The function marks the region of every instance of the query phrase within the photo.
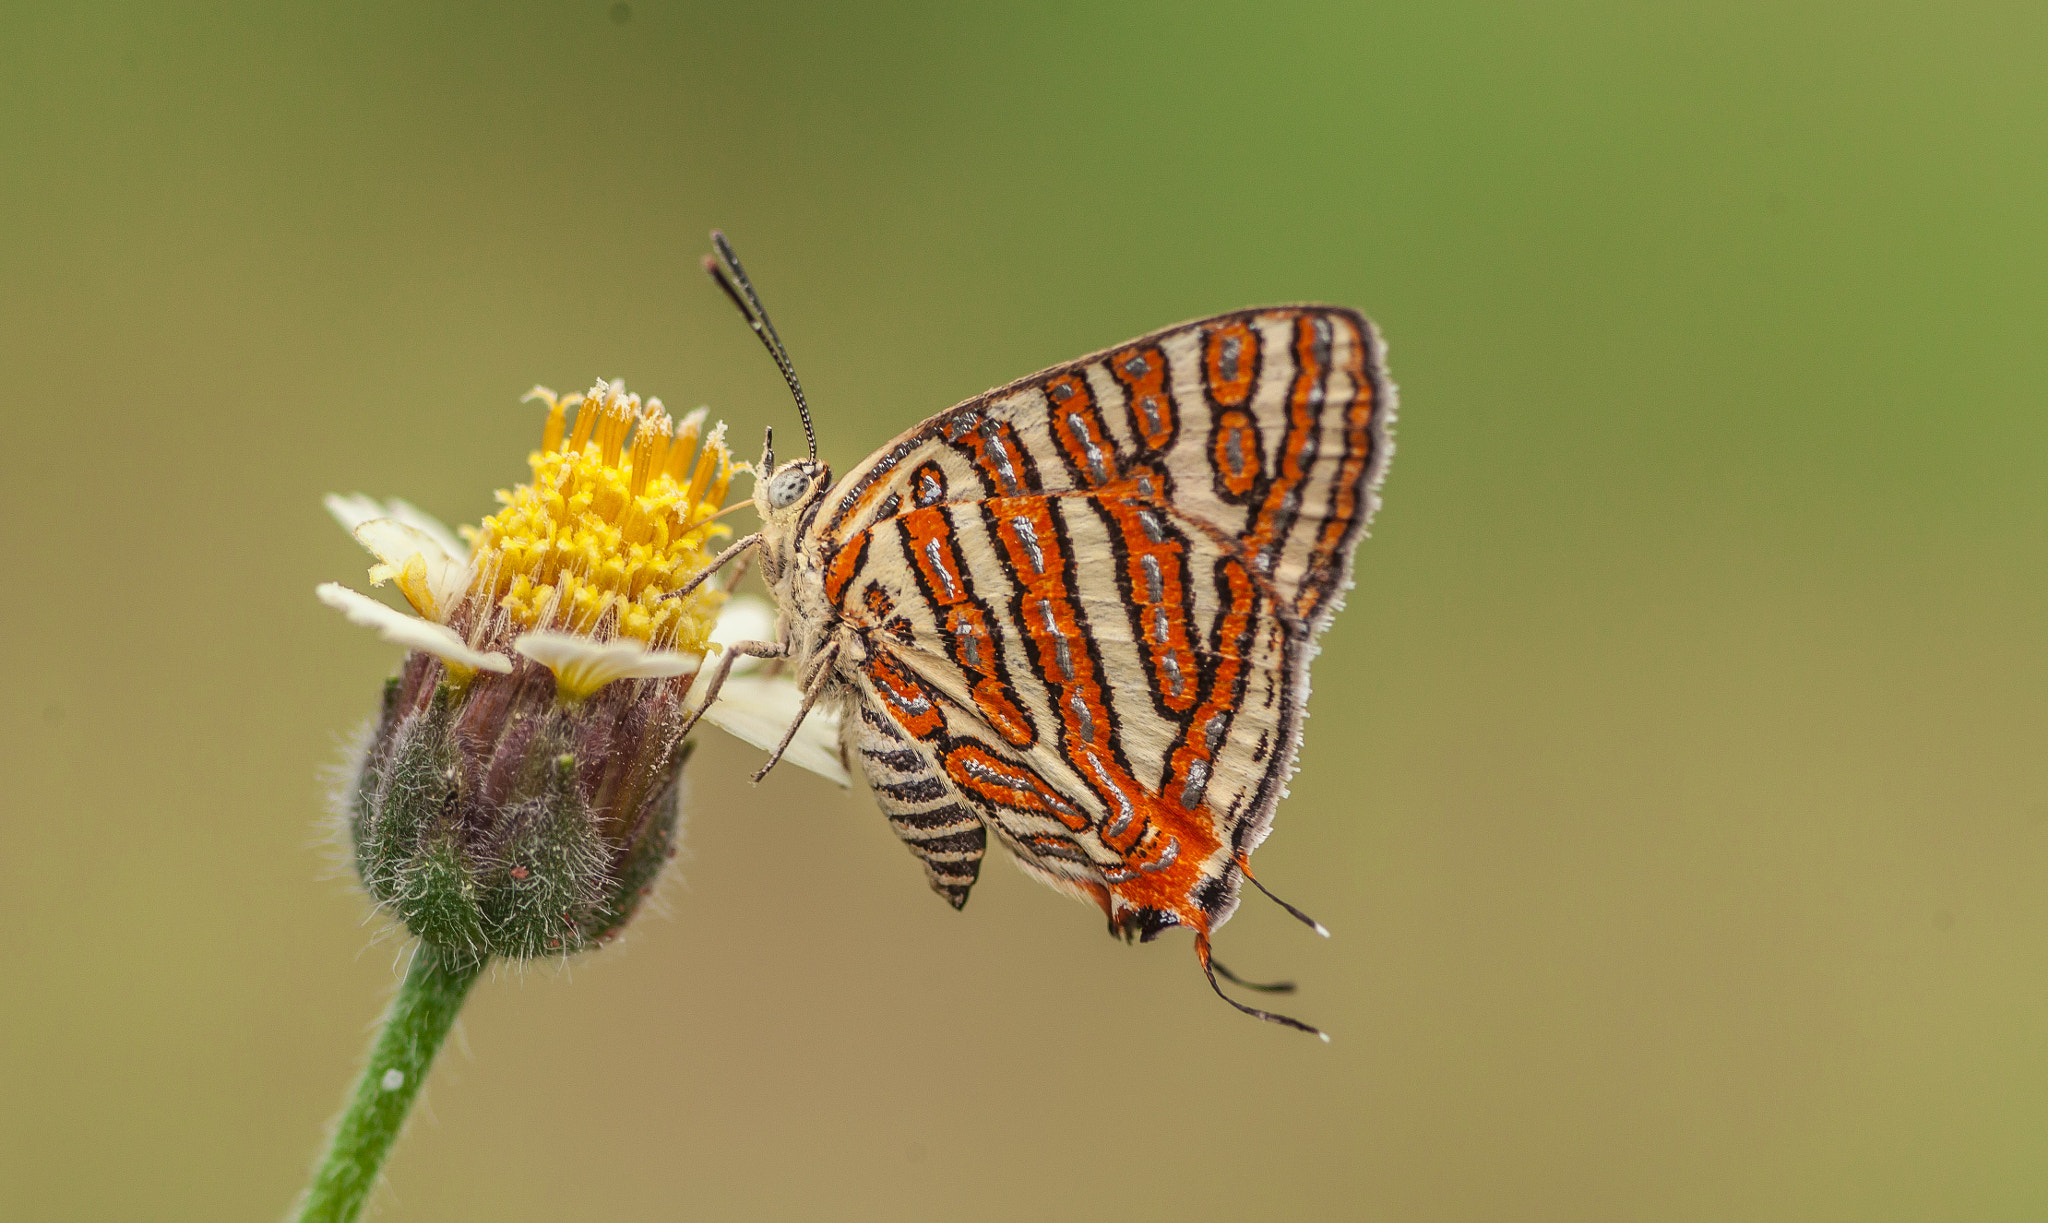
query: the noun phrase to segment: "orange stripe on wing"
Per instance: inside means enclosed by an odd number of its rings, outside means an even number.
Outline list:
[[[948,442],[965,448],[993,491],[1001,495],[1014,495],[1036,490],[1037,484],[1029,457],[1008,422],[976,411],[966,411],[947,418],[942,433]]]
[[[1198,668],[1188,631],[1184,544],[1178,536],[1167,531],[1163,511],[1157,504],[1138,499],[1139,481],[1127,480],[1099,500],[1115,525],[1125,551],[1124,576],[1136,617],[1139,641],[1146,647],[1157,696],[1168,709],[1183,714],[1195,703]]]
[[[1243,406],[1250,396],[1259,369],[1260,343],[1258,333],[1243,321],[1234,321],[1209,332],[1204,353],[1204,372],[1211,400],[1220,408]]]
[[[826,580],[826,596],[832,607],[842,606],[846,590],[863,569],[872,537],[870,532],[864,530],[856,536],[840,544],[833,553],[827,567]]]
[[[1053,818],[1072,830],[1083,831],[1090,827],[1090,819],[1029,768],[996,756],[972,741],[958,744],[948,751],[944,762],[948,777],[964,791],[990,804]]]
[[[1287,427],[1281,445],[1278,464],[1251,525],[1240,541],[1259,572],[1268,577],[1275,571],[1287,536],[1299,515],[1302,488],[1308,478],[1319,436],[1322,383],[1327,373],[1318,357],[1328,355],[1319,351],[1313,317],[1298,313],[1291,316],[1295,332],[1296,374],[1289,393]]]
[[[1108,361],[1111,371],[1125,389],[1136,434],[1150,453],[1163,453],[1173,442],[1178,426],[1176,410],[1167,385],[1168,366],[1163,350],[1157,346],[1120,350]]]
[[[1206,787],[1213,776],[1214,759],[1227,734],[1230,721],[1238,707],[1245,675],[1245,662],[1256,621],[1260,588],[1240,559],[1225,556],[1217,566],[1222,605],[1214,629],[1216,667],[1209,678],[1200,703],[1169,756],[1165,794],[1191,812],[1204,807]]]
[[[864,665],[864,671],[888,707],[896,724],[917,739],[929,740],[939,736],[945,728],[945,718],[938,706],[936,695],[886,651],[874,651]]]
[[[1037,740],[1032,720],[1006,681],[1000,656],[1001,642],[986,605],[973,594],[946,510],[936,507],[918,508],[900,517],[921,582],[945,636],[948,656],[967,678],[977,708],[1005,740],[1017,746],[1028,746]]]
[[[1159,831],[1140,854],[1127,859],[1133,869],[1129,878],[1112,882],[1112,889],[1127,903],[1168,913],[1181,924],[1206,932],[1211,917],[1197,900],[1198,891],[1217,873],[1224,832],[1221,818],[1207,809],[1206,788],[1213,775],[1215,755],[1223,743],[1243,687],[1246,650],[1256,619],[1260,588],[1241,560],[1228,556],[1217,563],[1224,601],[1216,626],[1217,660],[1200,700],[1169,756],[1161,793],[1147,799],[1147,818]]]
[[[1212,431],[1210,462],[1222,486],[1234,498],[1241,499],[1251,494],[1262,474],[1262,459],[1256,429],[1248,412],[1233,409],[1218,414]]]
[[[1117,479],[1120,467],[1114,441],[1108,433],[1086,380],[1078,374],[1064,374],[1047,382],[1046,393],[1050,402],[1053,435],[1083,487],[1100,488]]]
[[[1352,399],[1345,409],[1345,451],[1335,480],[1331,513],[1322,525],[1308,568],[1308,578],[1296,597],[1296,612],[1305,620],[1310,620],[1330,594],[1338,577],[1336,569],[1349,532],[1364,508],[1365,478],[1373,456],[1373,425],[1377,407],[1375,388],[1366,367],[1371,334],[1357,319],[1339,316],[1349,335],[1344,368],[1352,389]]]
[[[1061,543],[1065,528],[1055,520],[1048,499],[1041,497],[992,498],[987,504],[1005,549],[1012,574],[1022,590],[1019,606],[1020,627],[1030,643],[1039,676],[1055,699],[1068,755],[1084,744],[1108,751],[1115,732],[1084,632],[1079,621],[1067,557]]]

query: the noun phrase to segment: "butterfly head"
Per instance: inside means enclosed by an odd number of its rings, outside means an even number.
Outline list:
[[[810,459],[797,459],[784,464],[765,480],[757,481],[755,496],[756,506],[765,522],[792,521],[804,515],[811,506],[822,499],[829,485],[831,472],[824,463]]]
[[[829,466],[814,458],[799,458],[780,465],[775,464],[771,430],[768,434],[761,463],[757,467],[753,500],[771,552],[776,542],[791,543],[824,498],[832,482]]]
[[[826,498],[832,479],[829,467],[814,458],[799,458],[775,467],[769,453],[758,470],[753,493],[753,504],[762,522],[759,558],[762,575],[773,591],[793,572],[798,540]]]

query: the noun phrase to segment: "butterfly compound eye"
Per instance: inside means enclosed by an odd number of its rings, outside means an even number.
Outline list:
[[[772,477],[768,491],[768,499],[771,510],[785,509],[800,498],[808,486],[809,476],[802,468],[793,466]]]

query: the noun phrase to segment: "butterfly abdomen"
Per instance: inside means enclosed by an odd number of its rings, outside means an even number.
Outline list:
[[[870,708],[852,708],[842,722],[842,738],[848,756],[857,760],[868,783],[898,836],[924,864],[931,887],[957,909],[965,904],[986,850],[986,831],[977,814],[959,802],[934,762],[886,718]]]

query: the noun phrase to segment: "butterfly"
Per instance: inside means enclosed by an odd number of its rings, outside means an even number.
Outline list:
[[[1256,989],[1214,963],[1210,937],[1235,911],[1251,862],[1295,769],[1316,641],[1340,606],[1389,461],[1395,398],[1375,326],[1353,309],[1313,305],[1238,310],[1160,330],[975,396],[903,433],[837,479],[819,458],[808,406],[789,357],[729,242],[717,232],[704,265],[770,352],[796,401],[810,453],[777,466],[770,430],[752,498],[763,526],[725,549],[696,581],[749,553],[778,607],[777,640],[733,643],[698,706],[708,708],[736,657],[785,659],[804,694],[801,711],[756,781],[772,767],[812,707],[838,710],[842,756],[856,761],[895,832],[922,862],[932,887],[957,909],[965,903],[993,838],[1034,878],[1100,907],[1114,936],[1147,941],[1175,925],[1191,928],[1201,967],[1216,993],[1245,1013],[1321,1035],[1303,1022],[1237,1002],[1217,984],[1217,975]]]

